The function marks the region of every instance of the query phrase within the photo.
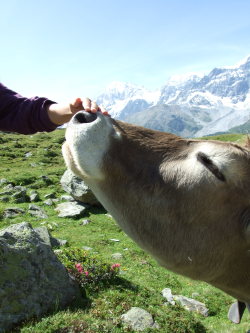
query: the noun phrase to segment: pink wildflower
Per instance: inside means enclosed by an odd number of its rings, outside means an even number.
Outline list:
[[[83,273],[83,268],[81,264],[80,263],[76,263],[75,266],[76,268],[79,273]]]
[[[86,271],[84,272],[87,277],[89,274],[89,273],[90,272]]]
[[[118,263],[116,263],[112,265],[111,268],[113,271],[115,268],[119,268],[121,265]]]

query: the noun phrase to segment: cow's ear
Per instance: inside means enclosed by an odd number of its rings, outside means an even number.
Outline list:
[[[243,232],[244,235],[248,243],[250,244],[250,207],[246,207],[248,208],[244,209],[241,215],[241,224]]]

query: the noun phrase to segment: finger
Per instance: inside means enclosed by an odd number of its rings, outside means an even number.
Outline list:
[[[85,110],[87,111],[91,111],[91,100],[88,98],[84,98],[82,103]]]
[[[95,101],[94,100],[91,104],[91,112],[96,113],[98,111],[99,107]]]
[[[82,102],[81,98],[77,98],[73,104],[74,107],[82,107]]]
[[[100,106],[99,109],[102,113],[102,114],[107,115],[109,115],[108,111],[102,106]]]
[[[103,115],[110,116],[108,112],[109,111],[105,111],[101,113],[103,113]]]
[[[83,110],[82,100],[79,98],[77,98],[74,102],[70,104],[70,110],[73,114],[81,110]]]

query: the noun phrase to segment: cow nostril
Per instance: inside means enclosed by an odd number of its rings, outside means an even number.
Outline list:
[[[92,113],[84,111],[79,111],[81,112],[76,113],[73,119],[73,123],[76,124],[89,123],[94,121],[98,118],[97,117],[96,113]]]

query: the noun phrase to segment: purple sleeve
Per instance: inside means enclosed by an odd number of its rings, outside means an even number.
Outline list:
[[[51,122],[48,116],[47,109],[51,104],[56,103],[45,98],[41,97],[26,98],[7,88],[0,83],[0,131],[6,131],[15,132],[23,134],[31,134],[44,131],[48,132],[53,131],[58,126]]]

